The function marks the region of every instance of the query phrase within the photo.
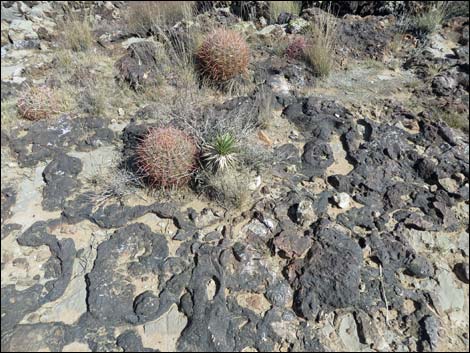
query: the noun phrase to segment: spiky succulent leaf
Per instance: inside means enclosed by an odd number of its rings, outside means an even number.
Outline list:
[[[219,135],[215,138],[213,143],[209,144],[204,147],[204,153],[202,157],[204,161],[208,167],[214,170],[224,170],[228,167],[232,167],[236,163],[237,159],[238,148],[235,137],[228,133],[224,133],[226,134]]]

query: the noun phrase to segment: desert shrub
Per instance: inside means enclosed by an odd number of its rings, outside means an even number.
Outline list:
[[[443,109],[442,107],[430,107],[429,110],[429,115],[434,119],[443,121],[450,127],[461,130],[463,132],[468,135],[470,130],[469,129],[469,124],[468,113],[458,111],[454,110]]]
[[[78,105],[81,110],[86,113],[95,116],[99,116],[104,114],[106,106],[106,100],[105,96],[103,92],[100,88],[94,87],[86,87],[82,92],[78,100]]]
[[[278,18],[281,13],[287,13],[295,15],[299,15],[300,14],[301,6],[301,2],[299,1],[269,1],[269,7],[270,21],[271,23],[276,22]]]
[[[199,175],[202,180],[206,194],[213,200],[225,207],[230,208],[241,208],[251,200],[251,193],[247,187],[247,184],[251,177],[250,173],[245,168],[240,170],[227,170],[224,172],[215,173],[205,172]]]
[[[207,144],[203,148],[204,152],[202,158],[204,162],[206,167],[212,170],[217,171],[223,171],[229,167],[233,167],[236,162],[237,158],[238,148],[236,140],[230,133],[224,133],[216,136],[214,140]]]
[[[289,58],[292,59],[301,59],[304,55],[307,45],[307,44],[304,37],[302,36],[297,36],[289,42],[284,54]]]
[[[164,188],[173,186],[178,187],[186,184],[190,179],[196,167],[198,149],[192,137],[181,130],[173,127],[162,127],[160,128],[150,129],[137,148],[137,158],[139,166],[139,172],[148,182],[152,186],[158,186]]]
[[[446,15],[447,3],[442,1],[437,1],[422,13],[416,15],[411,17],[409,21],[409,30],[419,36],[425,36],[431,34],[437,30],[442,23]]]
[[[164,27],[171,26],[182,20],[187,20],[191,18],[195,10],[195,1],[137,1],[135,2],[131,2],[127,17],[127,27],[130,32],[141,36],[145,36],[150,33],[157,33],[162,31]]]
[[[17,107],[20,114],[23,118],[34,121],[47,118],[59,112],[59,101],[55,92],[47,86],[32,86],[26,88],[20,96],[17,103]]]
[[[93,43],[93,37],[91,25],[89,21],[85,20],[81,20],[72,18],[70,21],[66,22],[61,25],[62,35],[62,43],[65,48],[70,49],[75,52],[84,51],[90,49]]]
[[[216,81],[226,81],[246,72],[249,61],[249,50],[247,44],[240,34],[234,31],[223,29],[216,29],[206,37],[204,41],[197,51],[197,57],[199,66],[202,74],[211,80]]]
[[[308,28],[307,33],[308,38],[307,45],[304,51],[307,62],[313,69],[315,74],[321,77],[325,77],[328,76],[334,64],[334,50],[336,39],[336,19],[329,12],[321,11],[315,18],[315,19]]]
[[[447,3],[446,14],[446,18],[450,18],[460,16],[466,17],[468,18],[469,17],[470,5],[468,1],[450,1]]]
[[[117,160],[112,160],[110,164],[108,160],[107,162],[102,164],[98,163],[96,165],[92,162],[92,169],[85,176],[85,183],[84,187],[93,202],[99,205],[110,199],[115,199],[120,201],[125,197],[136,193],[138,189],[142,188],[144,186],[141,179],[129,170],[122,167]]]

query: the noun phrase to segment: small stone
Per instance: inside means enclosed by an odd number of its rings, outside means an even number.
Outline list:
[[[452,272],[445,270],[438,270],[435,278],[438,280],[439,285],[436,289],[436,303],[435,305],[439,313],[447,313],[455,311],[462,311],[465,304],[465,292],[463,288],[459,288],[454,280]]]
[[[242,232],[249,236],[254,236],[264,238],[266,238],[268,233],[268,228],[262,223],[259,220],[255,219],[249,223],[242,228]]]
[[[196,217],[195,222],[196,227],[201,228],[207,227],[208,226],[214,224],[220,220],[220,217],[216,216],[211,208],[204,208],[201,212],[199,216]]]
[[[360,351],[361,349],[360,339],[359,338],[357,325],[355,320],[352,314],[349,313],[344,315],[338,319],[340,323],[338,330],[338,334],[344,346],[349,348],[352,351]]]
[[[297,217],[297,223],[301,225],[308,225],[316,221],[318,218],[313,207],[313,203],[309,200],[304,200],[300,202],[299,203],[297,209],[296,215]]]
[[[338,193],[338,194],[334,196],[334,200],[338,206],[339,207],[342,209],[345,209],[349,207],[350,205],[351,198],[350,197],[348,194],[343,192],[344,193]]]
[[[298,132],[294,130],[292,130],[289,135],[289,138],[293,140],[297,140],[299,136]]]
[[[307,252],[313,243],[312,239],[304,235],[288,231],[282,231],[280,235],[275,238],[273,242],[280,254],[288,258],[300,257]]]
[[[440,322],[436,317],[428,315],[420,321],[421,327],[421,340],[426,341],[429,345],[432,351],[434,351],[438,344],[439,340],[439,334],[438,334],[440,326]]]
[[[248,189],[252,191],[254,191],[258,189],[260,187],[261,183],[261,176],[257,175],[254,180],[248,184]]]
[[[459,187],[457,182],[454,179],[450,178],[441,178],[443,179],[439,179],[439,183],[444,189],[445,190],[450,193],[457,193]]]
[[[468,233],[464,231],[459,235],[458,246],[459,250],[463,253],[464,256],[468,257],[469,255],[469,239],[470,237]]]
[[[294,174],[297,172],[297,168],[296,165],[290,165],[286,167],[285,170],[286,172]]]
[[[469,265],[470,264],[461,262],[462,263],[457,263],[454,267],[454,272],[456,275],[458,279],[467,284],[469,284]]]
[[[271,138],[264,132],[260,130],[258,133],[258,136],[261,141],[266,144],[270,146],[274,143],[273,142]]]
[[[119,116],[123,116],[124,114],[124,109],[122,108],[118,108],[118,114]]]
[[[283,282],[279,282],[274,285],[269,287],[266,292],[266,297],[272,304],[276,306],[283,307],[288,305],[292,302],[293,298],[293,292],[291,287],[287,283]]]
[[[296,18],[290,21],[287,27],[287,31],[290,33],[294,34],[299,33],[303,30],[308,26],[309,26],[309,22],[304,19],[299,17],[300,18]]]
[[[434,271],[433,267],[426,258],[419,256],[418,256],[407,266],[406,270],[407,274],[408,274],[417,278],[421,278],[432,277],[434,273]]]

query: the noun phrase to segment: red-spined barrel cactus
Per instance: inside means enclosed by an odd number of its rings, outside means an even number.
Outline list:
[[[187,183],[196,167],[198,149],[193,139],[186,133],[174,127],[165,127],[161,128],[150,129],[137,148],[137,158],[140,170],[148,180],[151,186],[157,186],[165,188],[174,186],[178,187]]]
[[[46,86],[32,86],[26,88],[19,97],[17,104],[19,113],[23,118],[34,121],[47,118],[59,112],[58,106],[59,106],[58,100],[53,90]]]
[[[214,81],[226,81],[240,74],[246,72],[249,61],[249,49],[247,44],[240,34],[234,31],[223,29],[216,29],[206,37],[204,41],[197,51],[197,56],[200,68],[203,74],[210,79]]]
[[[285,51],[285,54],[288,58],[293,59],[301,59],[304,54],[304,50],[306,49],[307,45],[305,38],[301,36],[298,36],[291,40],[287,47]]]

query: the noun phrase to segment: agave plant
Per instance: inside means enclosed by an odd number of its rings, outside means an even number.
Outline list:
[[[232,167],[236,163],[237,159],[238,149],[237,145],[236,140],[230,133],[226,133],[216,136],[213,142],[208,144],[203,148],[204,152],[202,158],[207,167],[211,168],[215,171],[220,171],[224,170],[228,167]]]

